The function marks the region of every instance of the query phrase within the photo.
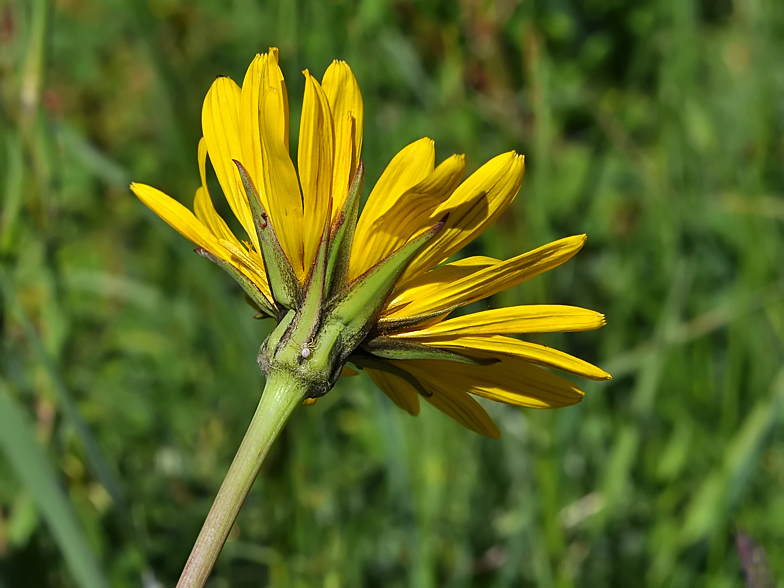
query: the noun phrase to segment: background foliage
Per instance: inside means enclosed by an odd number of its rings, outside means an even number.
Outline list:
[[[305,66],[319,78],[332,58],[348,59],[362,87],[366,116],[363,156],[372,182],[396,150],[425,134],[436,140],[440,159],[465,151],[471,171],[493,155],[513,148],[527,155],[528,176],[512,208],[469,252],[508,257],[568,234],[589,233],[588,247],[568,264],[489,301],[489,305],[546,302],[587,306],[607,313],[608,326],[599,332],[540,338],[601,365],[616,376],[610,384],[585,383],[586,399],[577,407],[550,413],[489,406],[504,433],[500,441],[483,440],[426,406],[416,420],[396,409],[364,376],[343,382],[315,407],[298,411],[270,455],[213,576],[211,586],[561,587],[624,586],[726,587],[744,585],[735,539],[742,530],[764,548],[774,577],[784,579],[784,432],[782,428],[784,325],[784,4],[778,0],[396,0],[278,0],[0,0],[0,537],[0,586],[172,586],[256,404],[261,383],[254,357],[270,326],[253,319],[237,287],[129,194],[130,179],[153,184],[189,203],[198,182],[196,156],[202,98],[215,74],[241,79],[254,54],[277,44],[288,83],[295,143]]]

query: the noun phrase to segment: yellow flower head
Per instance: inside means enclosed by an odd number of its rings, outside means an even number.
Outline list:
[[[394,157],[372,190],[359,217],[358,205],[364,173],[360,159],[363,128],[363,103],[357,83],[348,64],[334,60],[319,83],[307,70],[298,149],[298,174],[289,154],[289,118],[286,88],[275,48],[253,60],[240,87],[226,76],[216,79],[205,98],[202,116],[203,135],[198,151],[201,182],[191,211],[155,188],[132,183],[132,191],[164,220],[235,277],[264,315],[274,316],[279,325],[262,348],[259,359],[262,369],[308,370],[314,398],[327,392],[347,361],[364,370],[387,396],[412,415],[418,414],[420,397],[476,432],[493,438],[501,435],[492,420],[472,395],[519,406],[550,409],[575,404],[584,395],[574,383],[543,368],[553,368],[595,380],[610,379],[605,371],[570,355],[507,335],[596,329],[604,325],[604,315],[583,308],[549,305],[508,307],[448,318],[455,309],[490,296],[567,261],[584,245],[585,235],[565,238],[508,260],[477,256],[442,264],[494,222],[516,196],[524,176],[524,158],[511,151],[493,158],[464,181],[465,159],[455,154],[436,166],[433,141],[425,137],[407,146]],[[250,241],[238,240],[215,210],[206,183],[206,163],[208,155],[225,197]],[[284,362],[280,350],[287,345],[296,349]]]

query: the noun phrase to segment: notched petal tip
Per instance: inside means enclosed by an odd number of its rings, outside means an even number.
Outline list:
[[[581,377],[595,381],[609,381],[613,379],[611,374],[608,373],[597,366],[593,365],[591,366],[595,369],[595,373],[590,376],[584,376],[580,374]]]
[[[129,188],[133,193],[134,195],[143,200],[144,200],[144,191],[157,190],[154,188],[146,184],[137,182],[130,182]]]

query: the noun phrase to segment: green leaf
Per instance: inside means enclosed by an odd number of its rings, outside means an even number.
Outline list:
[[[44,450],[36,439],[34,429],[24,411],[12,397],[4,381],[0,380],[0,445],[17,474],[32,496],[39,510],[50,529],[77,583],[84,588],[101,588],[110,586],[96,557],[89,546],[87,539],[65,492],[57,478],[56,472]]]

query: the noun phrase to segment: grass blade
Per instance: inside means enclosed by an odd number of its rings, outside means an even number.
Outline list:
[[[25,412],[11,396],[6,384],[0,379],[0,445],[17,474],[33,497],[40,512],[50,529],[78,585],[87,588],[99,588],[108,587],[108,582],[95,555],[90,548],[85,535],[68,498],[57,478],[56,472],[44,450],[35,437],[34,430]]]

